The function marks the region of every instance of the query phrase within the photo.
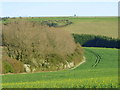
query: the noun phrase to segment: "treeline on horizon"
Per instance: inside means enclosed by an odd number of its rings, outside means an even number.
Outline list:
[[[111,37],[104,36],[96,35],[80,34],[72,34],[76,43],[80,43],[83,47],[98,47],[111,48],[115,48],[120,49],[120,39],[116,39]]]

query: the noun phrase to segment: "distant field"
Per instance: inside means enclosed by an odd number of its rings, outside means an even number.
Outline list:
[[[117,27],[118,23],[117,19],[113,18],[92,18],[94,19],[90,18],[84,18],[86,19],[82,19],[74,20],[74,23],[68,26],[63,28],[63,29],[72,33],[81,34],[87,34],[102,35],[116,38],[117,36],[118,38],[118,25]]]
[[[118,49],[106,48],[89,48],[84,47],[85,51],[86,62],[75,69],[71,70],[60,71],[56,72],[43,72],[27,74],[6,75],[4,75],[2,76],[3,82],[2,84],[3,88],[43,88],[47,87],[48,88],[53,87],[62,88],[60,87],[67,88],[104,88],[117,88],[118,86]]]
[[[25,20],[26,19],[31,21],[35,21],[50,20],[62,20],[67,19],[73,22],[74,23],[65,27],[59,28],[67,31],[69,31],[70,33],[83,34],[88,34],[101,35],[117,38],[118,36],[118,18],[116,17],[37,17],[31,18],[33,17],[30,17],[26,18],[21,18]],[[10,21],[21,20],[20,18],[19,18],[15,19],[10,19],[6,22]]]

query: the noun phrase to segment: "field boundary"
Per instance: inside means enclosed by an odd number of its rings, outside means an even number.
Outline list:
[[[83,57],[83,61],[79,63],[79,64],[72,68],[69,69],[71,70],[76,69],[78,67],[82,64],[86,62],[86,59],[84,55]]]

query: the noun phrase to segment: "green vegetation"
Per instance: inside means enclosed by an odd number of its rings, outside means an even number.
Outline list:
[[[2,84],[3,88],[117,88],[119,83],[118,82],[118,52],[120,40],[118,37],[118,17],[30,17],[8,18],[9,17],[1,19],[3,20],[3,34],[1,35],[3,38],[3,43],[5,55],[3,61],[4,73],[12,72],[15,73],[23,72],[23,64],[30,65],[31,72],[35,73],[11,74],[7,74],[2,76],[3,82]],[[83,51],[85,58],[85,62],[81,60],[83,60]],[[96,47],[105,47],[103,48],[94,48]],[[81,61],[84,64],[79,65]],[[86,46],[83,48],[79,45]],[[70,66],[72,62],[74,65]],[[75,70],[72,68],[76,66]]]
[[[65,20],[69,19],[71,21],[83,22],[84,21],[113,21],[111,22],[116,21],[119,19],[116,17],[17,17],[19,18],[15,17],[11,18],[5,17],[3,20],[3,21],[8,21],[6,22],[10,21],[11,22],[12,21],[21,20],[25,19],[24,20],[36,21],[40,21],[44,20],[42,21],[47,20],[64,20],[67,19]],[[4,20],[4,19],[5,19],[6,20]]]
[[[23,63],[14,59],[11,58],[7,56],[3,56],[2,59],[3,60],[2,63],[2,73],[19,73],[24,72],[24,70]]]
[[[82,46],[87,47],[99,47],[112,48],[120,48],[119,43],[120,43],[120,39],[113,38],[104,36],[91,35],[85,34],[80,34],[82,35],[78,34],[73,34],[73,36],[75,40],[76,43],[80,43]]]
[[[49,20],[45,21],[41,21],[40,23],[43,25],[48,25],[50,27],[62,27],[72,24],[72,22],[68,20]],[[36,22],[36,21],[35,20],[35,22]]]
[[[117,88],[118,86],[118,49],[114,49],[108,48],[109,49],[103,48],[94,48],[90,47],[92,48],[85,48],[84,47],[85,51],[86,62],[78,67],[72,70],[67,70],[55,72],[42,72],[26,74],[21,74],[7,75],[3,75],[3,82],[2,86],[5,88],[42,88],[48,88],[52,87],[63,88]],[[94,67],[92,66],[96,64],[96,60],[98,54],[101,57],[99,63]],[[99,60],[98,58],[97,60]]]
[[[13,70],[12,65],[7,62],[4,61],[3,63],[4,73],[9,73],[7,72],[12,73],[13,73]]]

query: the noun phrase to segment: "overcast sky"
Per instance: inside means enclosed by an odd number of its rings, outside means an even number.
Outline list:
[[[1,3],[2,7],[2,11],[1,16],[3,17],[7,16],[12,17],[16,17],[23,16],[21,17],[34,16],[73,16],[75,14],[78,16],[117,16],[118,14],[118,2],[5,2]]]

